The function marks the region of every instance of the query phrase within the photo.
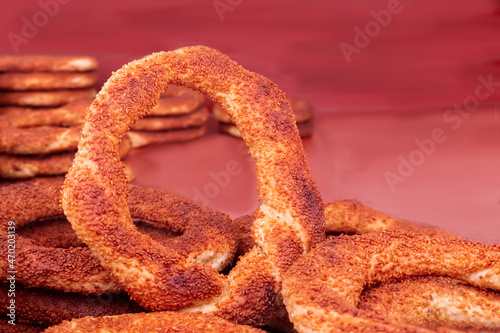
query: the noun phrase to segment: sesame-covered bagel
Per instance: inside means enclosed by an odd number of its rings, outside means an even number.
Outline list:
[[[43,107],[54,107],[66,104],[76,100],[92,98],[95,94],[95,90],[91,88],[86,88],[84,89],[49,90],[41,91],[40,90],[34,91],[5,91],[0,94],[0,105],[26,106]]]
[[[129,206],[133,217],[145,221],[159,228],[167,228],[182,234],[175,238],[167,237],[163,239],[156,237],[162,245],[175,253],[187,262],[200,263],[211,266],[215,270],[222,270],[233,261],[236,248],[236,242],[230,228],[230,220],[228,216],[199,206],[184,198],[161,190],[145,188],[126,184]],[[21,233],[16,236],[16,281],[31,287],[42,287],[72,292],[95,294],[121,291],[121,286],[117,284],[107,271],[100,266],[99,262],[88,248],[81,247],[63,248],[54,248],[37,245]],[[6,245],[8,221],[13,221],[18,229],[34,221],[51,217],[64,216],[60,204],[60,192],[63,182],[59,180],[47,180],[39,183],[20,183],[0,188],[0,195],[3,199],[0,205],[1,238],[2,244]],[[7,253],[0,260],[2,271],[2,279],[6,278]],[[3,246],[3,251],[7,251],[7,246]]]
[[[24,155],[43,154],[52,153],[76,149],[80,138],[81,126],[74,126],[69,128],[65,128],[54,126],[41,126],[30,128],[2,128],[0,138],[0,153]]]
[[[92,57],[84,56],[49,55],[48,55],[5,55],[0,57],[0,72],[81,72],[96,70],[98,64],[96,59]]]
[[[223,317],[249,317],[269,314],[282,275],[299,256],[308,251],[324,239],[324,220],[320,195],[312,179],[290,106],[282,92],[269,80],[255,73],[246,70],[218,51],[200,46],[182,48],[172,52],[156,53],[126,65],[112,75],[89,108],[75,161],[66,178],[62,202],[65,213],[79,237],[86,243],[102,264],[123,287],[132,298],[144,307],[155,310],[182,309],[219,313],[226,311]],[[226,278],[210,267],[188,262],[174,251],[137,232],[133,226],[126,197],[127,189],[123,172],[116,162],[117,144],[130,127],[156,104],[161,94],[170,83],[187,86],[203,93],[227,110],[235,121],[256,163],[259,194],[262,204],[257,213],[254,230],[257,246],[243,257]],[[268,293],[243,293],[250,280],[255,282],[254,288],[264,285],[269,285]],[[241,291],[241,297],[235,297],[237,286]],[[243,310],[233,311],[236,306]]]
[[[40,127],[22,128],[5,128],[1,130],[0,141],[0,153],[20,155],[30,155],[54,153],[76,149],[80,138],[81,126],[75,126],[67,128],[54,126],[38,126]],[[125,136],[121,142],[119,148],[119,156],[125,157],[133,145],[131,139]]]
[[[325,205],[325,222],[326,232],[334,233],[363,234],[373,232],[396,230],[407,232],[413,232],[434,237],[448,239],[460,239],[460,237],[450,232],[425,224],[396,219],[376,210],[366,206],[355,200],[340,200]],[[380,317],[385,318],[383,314],[390,313],[403,323],[407,317],[407,310],[411,307],[416,308],[421,305],[418,310],[411,313],[417,320],[431,322],[437,325],[436,316],[420,317],[428,309],[434,309],[427,305],[429,295],[418,292],[412,295],[412,291],[418,291],[423,284],[417,281],[413,287],[411,282],[406,282],[407,287],[404,292],[397,292],[391,293],[391,288],[379,288],[384,291],[377,292],[378,299],[372,296],[373,302],[369,302],[368,306],[382,308],[385,312],[380,311]],[[252,228],[254,220],[254,214],[239,217],[233,221],[236,236],[238,241],[237,256],[243,255],[252,249],[255,245],[252,235]],[[474,289],[473,286],[466,290],[457,283],[453,284],[454,289],[440,290],[446,294],[460,295]],[[452,311],[445,312],[441,310],[440,314],[439,323],[453,322],[456,313]],[[468,324],[478,323],[477,318],[462,317],[460,324],[464,327]],[[288,316],[274,319],[278,326],[290,325]],[[412,300],[404,312],[399,310],[406,297]],[[478,299],[471,302],[467,300],[470,305],[483,301]],[[487,304],[492,307],[497,304],[490,300]],[[363,300],[360,304],[360,308],[365,308]],[[491,315],[487,313],[485,317]]]
[[[196,313],[162,312],[153,313],[127,314],[116,316],[108,316],[96,318],[92,317],[86,317],[65,322],[48,328],[44,333],[83,333],[92,332],[111,333],[144,332],[167,333],[181,332],[190,333],[204,332],[209,333],[261,333],[265,331],[252,327],[234,324],[212,315]]]
[[[69,150],[55,153],[28,155],[22,155],[0,154],[0,178],[11,179],[26,179],[38,176],[49,176],[66,174],[73,162],[76,151]],[[120,159],[125,159],[132,148],[132,142],[126,135],[119,146],[119,153]]]
[[[117,315],[134,312],[143,312],[144,310],[134,302],[125,294],[86,295],[75,293],[70,293],[38,288],[27,288],[19,284],[15,287],[16,303],[16,321],[20,322],[43,325],[54,325],[66,320],[88,316],[96,317],[110,315]],[[0,313],[8,313],[8,307],[10,302],[9,291],[9,285],[1,283],[0,286]]]
[[[57,126],[68,127],[82,124],[87,109],[91,102],[91,99],[82,99],[80,100],[74,101],[57,108],[53,108],[40,110],[36,109],[24,110],[21,108],[10,107],[0,114],[0,127],[23,128],[41,126]]]
[[[356,200],[349,199],[345,200],[338,200],[325,205],[325,223],[327,232],[351,234],[363,234],[372,232],[376,232],[396,230],[406,232],[411,232],[447,239],[457,239],[461,237],[450,232],[427,224],[403,220],[392,217],[370,207],[364,205]]]
[[[25,91],[26,90],[44,90],[85,88],[95,85],[97,81],[97,73],[45,73],[41,72],[25,73],[19,73],[11,72],[9,73],[0,73],[0,89],[7,90]]]
[[[360,299],[359,309],[373,312],[375,316],[391,321],[411,324],[430,328],[439,327],[461,330],[473,329],[478,330],[500,330],[500,292],[474,287],[456,279],[431,276],[423,277],[417,277],[386,283],[363,292]]]
[[[11,179],[25,179],[32,178],[36,176],[63,175],[68,171],[72,164],[76,151],[65,151],[67,152],[62,152],[44,155],[16,155],[0,154],[0,178]]]
[[[485,245],[464,240],[435,238],[418,234],[393,232],[371,233],[363,235],[332,237],[309,253],[301,257],[286,273],[283,284],[283,298],[294,327],[301,332],[421,332],[422,328],[408,324],[390,321],[376,316],[371,312],[357,308],[364,288],[375,284],[408,277],[424,275],[437,275],[446,276],[462,280],[476,286],[500,290],[500,246]],[[443,328],[442,332],[448,331]]]
[[[44,154],[48,154],[77,149],[81,134],[81,125],[68,127],[50,126],[39,126],[23,128],[8,127],[6,128],[0,128],[0,154],[29,155]],[[154,144],[173,142],[180,142],[192,140],[202,136],[206,133],[206,125],[197,126],[177,129],[173,129],[162,131],[130,131],[121,142],[130,142],[132,149]]]
[[[0,106],[0,115],[2,116],[6,115],[21,114],[25,114],[25,113],[37,110],[43,110],[43,111],[47,110],[51,110],[53,108],[41,108],[31,107],[11,106]]]
[[[36,110],[38,109],[25,110],[13,107],[0,114],[0,127],[4,128],[9,127],[23,128],[39,126],[59,126],[68,127],[84,123],[85,114],[92,100],[86,99],[82,99],[67,104],[60,107],[46,110]],[[200,107],[194,110],[190,110],[184,105],[164,105],[172,102],[161,101],[164,100],[175,99],[175,97],[161,98],[159,104],[152,109],[156,111],[157,115],[140,119],[132,128],[136,130],[153,130],[176,129],[196,126],[200,126],[206,122],[208,118],[208,109],[205,107]],[[184,113],[179,110],[189,110],[189,112]]]
[[[299,134],[301,138],[306,138],[312,135],[314,127],[314,107],[308,102],[306,100],[294,98],[287,98],[287,100],[290,104],[292,111],[294,115]],[[242,137],[240,132],[233,122],[230,114],[223,109],[217,104],[215,104],[212,109],[215,119],[219,121],[219,128],[220,132],[239,138]]]

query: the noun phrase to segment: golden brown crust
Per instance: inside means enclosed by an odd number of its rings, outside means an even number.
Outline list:
[[[134,312],[143,312],[144,310],[134,302],[130,300],[128,296],[124,294],[108,294],[97,296],[92,295],[88,296],[76,293],[67,293],[58,291],[35,288],[26,288],[19,284],[15,287],[16,313],[16,321],[49,326],[57,324],[64,320],[69,320],[89,316],[95,317],[117,315]],[[8,297],[9,284],[0,284],[0,299],[1,313],[6,313],[6,309],[10,302],[11,297]]]
[[[486,245],[458,239],[433,238],[417,234],[394,232],[370,233],[364,235],[332,237],[312,251],[299,259],[286,274],[283,285],[283,297],[292,321],[298,331],[309,331],[392,332],[396,331],[419,332],[419,328],[408,324],[394,323],[357,308],[361,293],[365,287],[390,280],[422,275],[442,275],[460,279],[480,287],[486,287],[500,290],[500,246]]]
[[[438,237],[448,239],[458,239],[460,237],[446,231],[430,226],[418,223],[399,220],[388,216],[380,212],[363,205],[355,200],[342,200],[325,205],[325,222],[327,232],[338,233],[362,234],[372,232],[395,230],[420,233],[434,237]],[[254,214],[243,216],[234,220],[234,227],[238,242],[237,256],[243,255],[255,246],[251,231],[254,219]],[[280,318],[273,318],[271,322],[275,325],[290,325],[287,315]],[[389,300],[392,296],[388,293],[386,299]],[[415,302],[418,302],[418,295],[416,295]],[[401,318],[403,318],[403,311]]]
[[[45,154],[54,153],[71,150],[76,150],[80,136],[81,126],[74,126],[69,128],[65,128],[53,126],[40,126],[29,128],[6,128],[2,129],[0,137],[0,153],[8,154],[25,155]],[[131,147],[133,147],[133,142],[130,137],[125,136],[119,147],[119,155],[123,157],[127,155]]]
[[[10,155],[0,154],[0,178],[13,179],[24,179],[31,178],[38,176],[61,175],[66,173],[69,169],[73,161],[76,151],[71,151],[44,155]]]
[[[81,99],[67,104],[57,108],[45,109],[41,109],[13,107],[7,107],[0,111],[0,127],[13,127],[22,128],[40,126],[59,126],[68,127],[82,124],[87,110],[92,101],[88,99]],[[204,124],[208,118],[208,108],[202,107],[191,111],[191,107],[182,101],[174,102],[175,97],[160,99],[160,103],[154,108],[156,115],[140,119],[132,128],[139,131],[175,129],[176,128],[195,127]]]
[[[0,179],[0,187],[3,187],[21,183],[27,183],[42,184],[48,181],[52,182],[53,181],[59,180],[63,181],[64,180],[64,176],[49,176],[43,177],[45,176],[39,176],[41,177],[36,177],[28,179],[16,180]]]
[[[165,238],[160,242],[187,262],[207,264],[218,270],[222,270],[232,262],[236,248],[236,243],[230,227],[231,221],[228,216],[199,206],[184,198],[161,190],[151,189],[130,185],[128,189],[128,197],[131,214],[135,218],[148,221],[156,226],[168,228],[183,234],[175,239]],[[87,248],[49,248],[37,245],[30,240],[19,235],[16,239],[16,268],[19,272],[16,277],[17,281],[29,286],[39,286],[72,292],[94,293],[115,292],[120,289],[106,271],[101,268],[98,262]],[[0,196],[5,199],[0,205],[0,216],[2,224],[2,240],[6,242],[7,223],[14,220],[18,229],[32,221],[50,217],[62,216],[63,212],[59,205],[61,180],[46,181],[39,183],[18,184],[0,188]],[[7,253],[0,261],[2,265],[6,265]]]
[[[62,152],[37,155],[16,155],[0,154],[0,178],[13,179],[26,179],[38,176],[48,176],[66,174],[73,162],[76,151],[66,151]],[[132,148],[131,140],[126,135],[119,146],[119,155],[121,160],[125,159]]]
[[[366,206],[356,200],[348,199],[350,200],[339,200],[325,205],[325,219],[327,232],[351,234],[362,234],[374,232],[397,230],[405,232],[413,232],[435,237],[447,239],[458,239],[460,237],[448,231],[443,230],[436,227],[421,223],[406,221],[394,218],[372,208]]]
[[[23,91],[30,90],[43,90],[66,89],[71,89],[86,88],[94,86],[97,81],[97,73],[42,73],[38,72],[28,73],[18,73],[8,72],[6,73],[0,73],[0,89],[7,90]]]
[[[74,126],[70,128],[64,128],[52,126],[41,126],[30,128],[2,128],[0,138],[0,153],[9,154],[28,155],[54,153],[69,150],[76,150],[80,136],[81,126]]]
[[[296,98],[287,98],[288,102],[289,102],[297,124],[311,121],[314,117],[314,107],[310,103],[305,100]],[[223,110],[219,104],[215,104],[212,110],[215,118],[217,121],[227,124],[234,124],[229,113]],[[242,137],[239,134],[238,137]]]
[[[373,312],[375,316],[394,322],[405,323],[430,328],[443,327],[460,330],[483,330],[500,328],[500,293],[489,290],[477,288],[455,279],[440,277],[425,276],[406,279],[388,283],[364,291],[360,298],[359,308],[363,310]]]
[[[38,178],[28,181],[18,182],[14,184],[0,188],[0,192],[2,199],[0,203],[0,216],[2,223],[0,226],[2,233],[6,230],[5,222],[10,217],[15,217],[16,228],[21,227],[32,221],[38,220],[51,216],[65,216],[60,206],[60,201],[57,197],[64,179],[61,177],[49,177],[47,178]]]
[[[75,90],[63,90],[41,91],[30,91],[26,92],[22,91],[9,92],[5,91],[0,92],[0,105],[26,106],[41,107],[54,107],[66,104],[76,100],[92,98],[95,94],[95,89],[77,89]]]
[[[83,122],[86,111],[91,102],[90,100],[86,99],[74,101],[58,108],[46,109],[41,110],[37,109],[31,109],[25,110],[13,107],[0,115],[0,127],[8,127],[23,128],[39,126],[57,126],[68,127],[82,124]]]
[[[136,131],[134,130],[127,133],[127,134],[131,140],[133,148],[138,148],[150,145],[156,144],[177,142],[181,142],[193,140],[202,136],[206,133],[206,126],[201,126],[197,127],[194,127],[182,129],[177,129],[173,130],[152,132],[146,131]]]
[[[46,55],[5,55],[0,57],[0,72],[82,72],[96,70],[98,64],[96,59],[92,57],[84,56]]]
[[[189,307],[189,311],[223,312],[216,306],[232,298],[238,307],[244,305],[246,314],[252,307],[252,298],[237,297],[231,292],[234,287],[232,279],[250,270],[255,272],[252,277],[255,285],[268,285],[252,313],[252,318],[269,315],[269,302],[260,302],[262,296],[272,300],[283,272],[303,253],[318,244],[324,237],[324,222],[320,195],[312,179],[290,106],[282,92],[268,79],[248,71],[217,51],[204,47],[198,46],[184,48],[171,52],[156,53],[128,64],[113,74],[91,105],[87,114],[75,162],[67,175],[62,200],[66,215],[79,236],[120,283],[132,298],[149,309],[179,309]],[[116,143],[136,120],[148,113],[169,83],[181,84],[202,92],[224,107],[233,115],[256,163],[260,197],[263,203],[256,215],[255,230],[258,246],[244,257],[227,278],[205,266],[188,264],[169,250],[134,230],[127,207],[125,182],[120,168],[114,161],[116,157]],[[261,260],[243,260],[253,255]],[[102,234],[114,235],[103,239]]]
[[[135,178],[135,174],[132,168],[128,162],[127,161],[123,161],[122,164],[124,169],[125,175],[126,178],[129,183],[134,181],[136,177]]]
[[[196,333],[200,332],[215,333],[225,332],[226,333],[258,333],[263,331],[252,327],[233,324],[227,321],[212,315],[197,313],[165,312],[156,312],[144,314],[126,314],[118,316],[100,317],[101,318],[86,317],[68,322],[63,322],[62,324],[48,328],[44,333],[62,333],[66,332],[70,333],[105,332],[140,332],[171,333],[183,332],[184,333]]]
[[[131,130],[136,131],[160,131],[195,127],[199,127],[203,125],[207,122],[209,113],[208,109],[206,107],[202,107],[192,112],[184,115],[174,116],[164,116],[146,117],[138,120],[131,128]]]
[[[0,106],[0,116],[15,114],[22,115],[32,111],[42,111],[51,110],[54,108],[50,107],[42,107],[38,108],[34,107],[30,107],[10,106]]]

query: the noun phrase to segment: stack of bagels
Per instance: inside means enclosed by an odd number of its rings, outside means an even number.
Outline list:
[[[95,87],[97,80],[97,75],[96,71],[98,64],[96,59],[88,56],[66,56],[44,55],[13,55],[0,57],[0,105],[12,109],[24,110],[32,108],[50,108],[60,106],[79,99],[93,97],[96,91]]]
[[[132,146],[136,148],[158,143],[175,142],[188,141],[203,136],[206,131],[206,124],[210,113],[205,105],[205,100],[203,95],[188,88],[171,85],[162,95],[158,103],[147,116],[139,120],[131,127],[131,131],[128,134],[132,142]]]
[[[74,157],[80,137],[80,132],[86,108],[96,93],[97,71],[98,64],[96,58],[84,56],[21,55],[0,57],[0,116],[0,179],[18,180],[32,178],[38,176],[51,176],[64,175],[70,167]],[[131,141],[125,137],[120,150],[121,157],[125,158],[131,147]]]

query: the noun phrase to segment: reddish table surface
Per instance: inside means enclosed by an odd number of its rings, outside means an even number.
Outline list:
[[[12,34],[23,35],[23,27],[44,9],[40,4],[56,0],[7,1],[0,12],[3,40],[0,44],[0,53],[40,53],[87,54],[96,56],[100,62],[100,83],[124,63],[155,51],[174,49],[185,45],[204,44],[221,50],[246,67],[269,77],[290,95],[305,97],[318,108],[316,133],[304,142],[313,173],[326,202],[341,198],[353,198],[398,217],[434,224],[475,240],[500,243],[500,114],[491,107],[475,111],[454,130],[444,116],[446,107],[461,103],[475,95],[480,76],[500,83],[500,3],[496,0],[435,0],[400,1],[401,10],[364,45],[347,60],[341,49],[342,43],[356,45],[356,28],[364,30],[375,20],[373,14],[386,10],[389,2],[384,0],[294,1],[236,1],[166,0],[136,1],[59,0],[59,9],[24,43],[14,46],[9,39]],[[206,200],[208,205],[236,216],[250,212],[257,206],[253,167],[240,148],[240,141],[219,134],[213,126],[206,137],[187,143],[149,147],[134,152],[130,159],[137,176],[137,183],[170,189],[193,198],[199,190],[203,195],[206,186],[214,191]],[[437,144],[433,152],[391,189],[383,173],[397,172],[401,158],[417,157],[415,140],[428,140],[436,128],[442,128],[448,139]],[[221,181],[217,191],[213,177],[235,164],[240,172],[231,176],[228,185]],[[500,103],[500,90],[496,85],[483,103]],[[220,16],[213,5],[220,2],[233,4]]]
[[[463,122],[459,128],[454,129],[444,121],[440,112],[412,114],[377,113],[363,114],[336,114],[321,112],[317,115],[314,136],[303,141],[313,175],[326,203],[338,199],[354,198],[372,207],[399,218],[427,223],[449,230],[473,240],[500,244],[499,222],[500,218],[500,132],[499,128],[500,108],[486,107],[478,110]],[[258,206],[254,165],[242,140],[218,133],[215,120],[211,118],[211,125],[206,136],[190,142],[151,146],[134,151],[129,159],[137,177],[135,183],[148,186],[169,189],[236,217],[252,212]],[[384,173],[391,172],[397,175],[401,158],[415,162],[413,170],[402,172],[403,177],[390,186]],[[415,156],[417,150],[421,150],[415,143],[416,139],[426,144],[428,155],[420,159]],[[441,128],[444,133],[441,140],[432,146],[429,141],[435,128]]]

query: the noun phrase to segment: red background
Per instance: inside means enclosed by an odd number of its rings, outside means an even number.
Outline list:
[[[386,9],[389,1],[352,0],[338,1],[249,1],[164,1],[123,1],[69,0],[31,37],[17,47],[20,53],[64,53],[93,55],[99,59],[101,83],[115,70],[128,61],[156,51],[175,49],[184,45],[204,44],[225,52],[244,66],[269,77],[290,95],[308,98],[318,109],[316,135],[304,142],[313,173],[326,201],[341,198],[352,197],[397,216],[440,226],[476,240],[500,243],[500,112],[494,103],[500,103],[500,88],[495,89],[485,102],[492,105],[470,114],[456,130],[442,118],[447,108],[474,94],[478,76],[491,76],[495,82],[500,82],[500,2],[491,0],[400,0],[401,13],[390,16],[392,20],[347,62],[339,46],[342,42],[354,45],[355,28],[365,29],[366,24],[374,20],[371,11],[379,12]],[[229,161],[236,161],[241,168],[208,204],[236,216],[256,208],[255,179],[245,155],[238,152],[239,140],[219,135],[213,125],[205,138],[188,143],[151,147],[135,152],[130,160],[137,173],[137,183],[171,189],[191,197],[214,179],[210,176],[225,169]],[[42,9],[39,1],[4,1],[0,15],[2,26],[0,53],[12,53],[16,51],[8,37],[10,33],[21,35],[25,19],[29,21]],[[407,158],[417,147],[414,141],[428,139],[435,128],[443,128],[448,140],[436,145],[435,151],[391,192],[383,173],[397,170],[400,156]],[[213,3],[232,3],[221,19]]]

